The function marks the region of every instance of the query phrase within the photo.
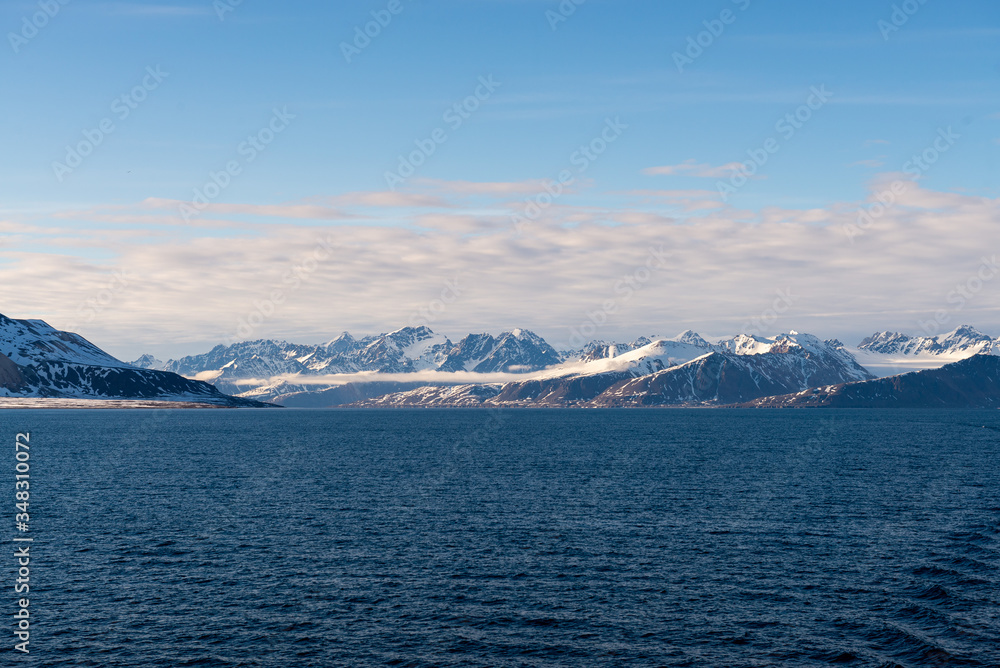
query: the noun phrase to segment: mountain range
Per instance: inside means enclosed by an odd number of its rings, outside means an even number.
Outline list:
[[[356,338],[345,332],[324,344],[297,344],[274,340],[247,341],[216,347],[206,353],[163,362],[148,354],[130,363],[122,362],[76,334],[57,330],[40,320],[14,320],[0,315],[0,396],[161,400],[225,406],[261,406],[268,402],[291,407],[413,407],[516,406],[553,407],[723,406],[934,405],[935,388],[951,397],[941,405],[992,405],[990,382],[969,372],[970,366],[987,375],[1000,342],[967,325],[941,335],[911,336],[896,332],[876,332],[852,350],[840,342],[793,331],[772,337],[742,335],[709,339],[689,330],[670,338],[651,336],[628,342],[591,341],[579,349],[558,351],[529,330],[516,329],[498,334],[472,333],[456,341],[425,327],[407,327],[390,333]],[[946,391],[950,377],[959,385],[978,382],[987,390]],[[879,378],[885,369],[896,372],[891,378]],[[915,368],[923,375],[900,373]]]
[[[221,390],[290,407],[375,406],[601,406],[717,405],[740,404],[763,398],[871,380],[882,374],[937,367],[978,354],[1000,350],[1000,343],[972,327],[964,325],[951,332],[933,336],[912,337],[898,332],[876,332],[851,350],[838,340],[823,340],[793,331],[773,337],[741,335],[710,340],[689,329],[674,337],[645,336],[629,342],[594,340],[575,350],[557,351],[540,337],[522,328],[494,335],[470,333],[456,343],[426,327],[408,328],[358,339],[345,332],[326,344],[302,345],[264,339],[217,347],[208,353],[160,364],[146,355],[133,363],[172,371],[214,383]],[[469,374],[508,374],[503,378],[468,378]]]
[[[935,369],[930,369],[866,381],[815,388],[788,395],[765,397],[744,403],[744,407],[793,407],[881,408],[1000,408],[1000,357],[983,353],[976,353],[970,357]]]
[[[454,345],[448,338],[424,326],[404,328],[390,333],[356,339],[346,331],[324,345],[303,345],[271,340],[245,341],[226,346],[219,345],[207,353],[162,363],[148,354],[131,363],[136,367],[157,369],[209,381],[225,391],[240,393],[261,388],[254,380],[293,375],[315,376],[367,372],[383,374],[401,374],[426,371],[486,373],[497,372],[513,373],[539,370],[561,362],[561,356],[540,337],[526,330],[516,329],[495,337],[489,334],[469,334]],[[293,384],[281,383],[274,386],[273,396],[302,388]]]
[[[167,372],[136,368],[113,357],[77,334],[59,331],[40,320],[16,320],[0,315],[0,397],[23,397],[78,399],[149,399],[231,407],[260,407],[262,403],[225,395],[212,385]]]
[[[785,393],[829,384],[873,379],[837,341],[821,341],[814,336],[792,332],[772,339],[742,335],[712,344],[688,331],[674,339],[654,341],[619,355],[595,358],[588,353],[576,361],[551,367],[529,379],[509,381],[501,384],[467,384],[448,387],[423,387],[356,402],[354,406],[563,406],[608,407],[681,405],[718,405]]]

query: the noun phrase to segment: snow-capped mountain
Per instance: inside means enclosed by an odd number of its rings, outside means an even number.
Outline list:
[[[423,326],[404,328],[385,334],[357,339],[345,332],[323,345],[303,345],[271,340],[245,341],[226,346],[219,345],[207,353],[165,362],[159,368],[186,376],[211,382],[224,391],[258,397],[286,395],[307,389],[284,381],[270,383],[268,379],[278,376],[302,375],[307,376],[345,374],[364,372],[401,374],[421,371],[522,372],[535,371],[560,362],[555,350],[538,335],[519,328],[495,337],[489,334],[470,334],[454,345],[448,337]],[[150,356],[146,355],[136,361],[146,363]]]
[[[809,378],[812,385],[827,384],[821,377],[828,372],[833,377],[845,378],[845,382],[862,380],[872,377],[869,371],[861,365],[839,340],[834,339],[823,341],[812,335],[793,331],[771,338],[743,335],[721,341],[717,344],[724,350],[741,355],[754,355],[784,353],[797,353],[815,363],[817,372]]]
[[[976,408],[995,409],[1000,407],[1000,357],[988,354],[977,354],[935,369],[924,369],[890,377],[810,389],[793,394],[765,397],[746,403],[750,407],[915,408]]]
[[[127,365],[76,334],[59,331],[40,320],[14,320],[0,315],[0,397],[90,399],[160,399],[234,406],[262,405],[249,399],[281,398],[284,404],[298,406],[577,406],[596,407],[677,405],[836,405],[845,401],[889,401],[887,391],[902,404],[954,400],[958,405],[977,394],[967,369],[993,369],[983,361],[1000,356],[1000,342],[968,325],[938,336],[916,337],[885,331],[864,339],[855,354],[865,363],[932,369],[946,365],[953,370],[943,376],[925,374],[904,388],[904,380],[870,384],[874,377],[842,343],[792,331],[771,338],[745,335],[707,339],[690,330],[672,338],[643,337],[627,344],[595,341],[572,353],[559,353],[535,333],[519,329],[499,334],[469,334],[456,343],[426,327],[412,327],[358,339],[345,332],[324,344],[304,345],[272,340],[250,341],[216,347],[204,354],[163,362],[148,354]],[[954,364],[975,356],[981,363],[968,367]],[[247,400],[224,395],[219,389],[242,392]],[[935,398],[936,387],[949,396]]]
[[[58,331],[42,320],[16,320],[0,315],[0,353],[18,365],[27,365],[42,362],[65,362],[127,369],[130,365],[116,359],[82,337],[74,333]]]
[[[572,361],[587,362],[610,358],[614,358],[657,342],[670,348],[676,360],[690,360],[709,352],[715,352],[724,350],[721,346],[712,344],[692,330],[687,330],[674,337],[644,336],[628,343],[608,342],[599,340],[590,342],[581,349],[574,351],[565,351],[562,355],[563,361]]]
[[[879,332],[863,340],[859,345],[859,349],[881,354],[896,355],[950,355],[967,357],[981,353],[991,353],[1000,343],[970,325],[964,325],[952,331],[935,336],[912,337],[896,332]]]
[[[859,364],[839,340],[822,341],[813,335],[799,333],[794,331],[771,338],[741,335],[711,343],[690,329],[673,338],[652,340],[641,338],[631,344],[606,344],[602,342],[594,342],[584,349],[578,357],[579,362],[598,362],[602,360],[617,360],[611,366],[631,360],[641,359],[658,360],[658,364],[669,366],[693,360],[710,352],[729,353],[742,356],[800,351],[805,357],[816,360],[821,367],[830,367],[841,377],[857,380],[869,377],[867,371]]]
[[[910,336],[896,332],[878,332],[864,339],[858,346],[855,357],[868,368],[880,375],[890,375],[904,371],[935,368],[978,354],[1000,354],[1000,339],[994,339],[969,325],[964,325],[952,331],[934,336]]]
[[[149,354],[145,354],[129,364],[131,366],[142,369],[164,370],[163,369],[165,363]]]
[[[797,364],[802,387],[859,380],[870,377],[839,341],[823,341],[811,335],[792,332],[772,338],[739,336],[711,343],[690,329],[673,338],[641,339],[626,344],[594,342],[571,354],[560,354],[543,339],[530,331],[517,329],[497,335],[469,334],[454,345],[449,338],[424,327],[408,327],[386,334],[356,339],[346,332],[325,344],[303,345],[271,340],[251,341],[216,347],[208,353],[165,362],[163,369],[210,382],[226,392],[260,400],[272,400],[279,396],[290,405],[314,405],[328,401],[365,400],[376,397],[367,389],[361,389],[360,384],[398,382],[422,386],[457,384],[441,377],[415,381],[381,378],[377,374],[404,374],[426,371],[446,373],[507,373],[530,374],[533,381],[572,377],[621,375],[628,378],[657,373],[712,353],[741,357],[760,355],[784,355],[780,359]],[[305,377],[363,373],[374,374],[366,379],[351,378],[310,381]],[[353,387],[350,391],[328,391],[350,381]],[[156,363],[144,357],[142,363]]]
[[[574,351],[565,351],[560,355],[563,361],[580,361],[584,362],[616,357],[620,355],[648,345],[659,337],[641,337],[631,342],[626,343],[608,342],[601,340],[592,341],[585,345],[582,349]]]
[[[234,406],[248,406],[256,403],[227,396],[208,384],[161,371],[135,368],[113,357],[77,334],[59,331],[40,320],[16,320],[0,315],[0,397],[28,397],[90,399],[154,399]]]
[[[821,386],[869,379],[873,377],[853,359],[838,341],[823,342],[811,335],[792,332],[771,339],[738,337],[712,345],[698,336],[655,341],[617,356],[564,363],[534,374],[528,379],[499,384],[472,384],[449,387],[424,387],[357,402],[362,406],[462,406],[477,405],[588,406],[715,405],[733,403]]]
[[[533,371],[557,364],[561,361],[558,353],[542,338],[527,330],[517,329],[505,332],[496,338],[488,334],[469,334],[449,351],[445,361],[437,368],[442,371],[470,371],[478,373]]]
[[[407,327],[378,337],[358,352],[356,356],[358,370],[375,371],[381,373],[404,373],[437,368],[444,362],[453,346],[451,342],[446,336],[435,333],[425,326],[415,328]]]

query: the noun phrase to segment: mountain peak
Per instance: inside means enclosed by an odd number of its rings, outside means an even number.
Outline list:
[[[330,345],[342,341],[348,341],[352,342],[356,339],[347,331],[344,331],[329,341],[326,345]]]
[[[990,338],[974,327],[970,325],[961,325],[951,332],[943,334],[940,338],[944,340],[948,340],[958,338],[975,338],[977,339]]]
[[[405,326],[387,334],[391,335],[403,332],[425,335],[433,334],[433,332],[427,325],[421,325],[417,326]]]
[[[700,347],[709,347],[710,344],[702,337],[697,333],[690,329],[687,329],[672,339],[674,341],[688,344]]]
[[[115,358],[77,334],[58,330],[42,320],[18,320],[0,315],[0,351],[18,365],[29,364],[41,361],[54,362],[84,363],[96,366],[125,368],[130,366]]]
[[[991,352],[997,344],[987,335],[970,325],[962,325],[953,330],[942,334],[912,337],[898,332],[878,332],[860,342],[858,349],[868,354],[913,357],[964,357],[981,352]]]
[[[130,366],[142,369],[162,369],[164,363],[151,354],[143,354],[136,360],[130,363]]]

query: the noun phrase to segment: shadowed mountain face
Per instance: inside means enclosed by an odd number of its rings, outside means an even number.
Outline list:
[[[27,387],[27,383],[20,369],[11,359],[4,355],[0,355],[0,388],[15,392],[23,391]]]
[[[0,353],[18,365],[25,365],[40,362],[66,362],[107,367],[129,368],[130,365],[118,360],[77,334],[56,330],[41,320],[14,320],[0,314]]]
[[[245,341],[225,346],[219,345],[207,353],[161,363],[146,354],[132,364],[144,368],[158,368],[190,376],[214,371],[213,382],[239,384],[242,379],[265,379],[276,376],[293,374],[310,375],[345,374],[361,372],[406,373],[426,370],[488,372],[537,370],[560,362],[559,354],[540,337],[526,330],[514,330],[495,337],[488,334],[469,334],[457,344],[425,327],[407,327],[390,333],[356,339],[346,332],[326,344],[304,345],[272,340]]]
[[[969,356],[979,353],[988,353],[998,346],[998,341],[968,325],[964,325],[950,332],[934,336],[923,336],[913,337],[897,332],[878,332],[860,342],[857,349],[877,354],[903,356]]]
[[[167,372],[134,368],[114,358],[76,334],[56,330],[44,322],[35,320],[13,320],[0,315],[0,396],[87,399],[161,399],[214,404],[224,406],[261,406],[257,402],[226,396],[211,385]]]
[[[384,381],[365,383],[349,383],[317,391],[300,391],[277,395],[271,400],[275,403],[288,408],[324,408],[354,403],[390,393],[408,391],[423,386],[418,383],[407,383]]]
[[[470,371],[478,373],[527,371],[540,369],[559,363],[561,359],[556,351],[540,337],[526,330],[515,330],[511,332],[506,332],[495,338],[488,334],[470,334],[449,351],[448,356],[438,369],[442,371]]]
[[[763,398],[742,404],[749,407],[823,407],[848,408],[1000,408],[1000,357],[988,354],[977,354],[972,357],[938,368],[878,379],[816,388],[798,393]]]
[[[838,382],[872,377],[854,363],[848,363],[837,348],[826,344],[818,345],[813,337],[803,337],[804,346],[788,338],[770,342],[765,352],[744,355],[731,352],[711,352],[679,364],[674,363],[674,355],[685,350],[672,341],[655,342],[621,357],[590,362],[576,372],[496,385],[464,385],[447,388],[423,388],[360,401],[357,406],[452,406],[617,407],[691,405],[722,405],[814,387],[834,379]]]
[[[711,343],[691,330],[671,339],[640,338],[628,344],[592,342],[580,350],[559,353],[539,336],[519,328],[499,335],[469,334],[453,345],[448,338],[419,326],[358,340],[345,333],[325,345],[300,345],[271,340],[248,341],[215,348],[208,353],[159,364],[162,368],[210,382],[220,389],[247,398],[276,401],[297,406],[331,406],[366,401],[388,393],[399,394],[403,387],[387,383],[446,388],[465,383],[486,386],[465,376],[453,381],[446,374],[484,374],[503,373],[523,375],[525,380],[514,379],[498,391],[477,391],[467,400],[452,392],[430,393],[406,397],[406,406],[423,401],[445,406],[450,397],[464,405],[478,397],[519,404],[531,402],[546,405],[592,401],[612,385],[680,365],[713,353],[736,361],[723,377],[723,395],[737,370],[759,365],[765,376],[744,380],[745,387],[758,384],[781,392],[872,377],[838,341],[823,341],[811,335],[791,332],[770,338],[743,335]],[[664,389],[665,379],[658,379],[648,392],[634,384],[626,393],[672,395],[673,399],[628,400],[635,404],[691,402],[718,402],[714,391],[698,392]],[[145,367],[158,362],[145,355],[134,364]],[[424,371],[439,373],[410,379],[399,376]],[[361,373],[390,374],[394,377],[357,377]],[[745,397],[762,396],[748,389]],[[623,394],[607,400],[621,403]],[[765,356],[760,360],[743,363],[754,356]]]

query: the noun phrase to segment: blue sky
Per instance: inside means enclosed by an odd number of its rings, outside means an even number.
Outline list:
[[[246,0],[220,15],[214,2],[51,2],[50,16],[35,34],[22,23],[41,11],[37,2],[7,2],[0,8],[3,142],[0,263],[12,288],[0,312],[74,327],[123,356],[154,348],[164,356],[220,342],[321,235],[333,232],[346,243],[316,271],[255,328],[254,335],[319,341],[346,329],[366,333],[395,329],[436,295],[449,273],[469,273],[470,291],[434,323],[449,334],[523,326],[562,340],[659,238],[678,250],[677,270],[652,282],[601,325],[601,338],[675,333],[690,326],[720,334],[735,331],[803,270],[821,285],[856,276],[848,292],[895,290],[858,307],[822,289],[808,290],[774,327],[804,327],[820,335],[854,337],[875,325],[912,331],[977,264],[976,254],[993,249],[1000,134],[1000,10],[990,1],[902,3],[861,1],[818,3],[719,0],[701,3],[587,0],[563,17],[557,0],[399,0],[400,11],[348,62],[342,47],[390,1],[343,3]],[[849,217],[948,128],[955,139],[920,176],[918,189],[928,200],[897,206],[863,239],[849,239],[837,260],[815,256],[829,245],[821,229],[844,228]],[[512,237],[502,222],[518,214],[546,180],[580,164],[577,150],[600,136],[609,121],[625,128],[528,231]],[[946,216],[937,194],[965,215],[976,205],[976,244],[950,238],[943,251],[937,228],[912,216]],[[389,191],[385,175],[438,129],[445,138],[404,183]],[[233,160],[240,170],[192,221],[177,212]],[[745,184],[720,203],[717,186],[770,140],[774,149]],[[954,315],[1000,334],[996,305],[983,291]],[[109,120],[113,128],[73,171],[58,171],[68,152]],[[795,227],[800,249],[759,246],[768,222]],[[830,93],[788,137],[776,125],[807,103],[816,89]],[[243,142],[271,124],[279,109],[281,130],[250,162]],[[876,238],[907,227],[933,230],[893,245],[879,255]],[[734,255],[741,269],[708,271],[714,228],[721,255]],[[445,112],[479,90],[481,98],[458,126]],[[125,119],[121,98],[146,82]],[[872,312],[849,325],[828,313]],[[122,269],[134,277],[125,288],[107,288]],[[526,266],[537,272],[530,283],[509,277]],[[747,276],[755,276],[753,293],[742,294]],[[678,68],[675,52],[696,56]],[[704,272],[679,272],[686,261]],[[700,37],[703,52],[685,50]]]

